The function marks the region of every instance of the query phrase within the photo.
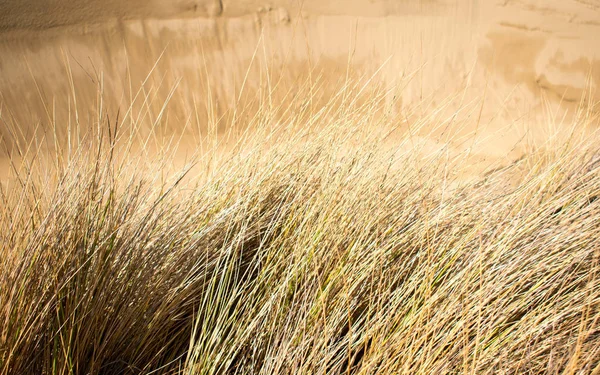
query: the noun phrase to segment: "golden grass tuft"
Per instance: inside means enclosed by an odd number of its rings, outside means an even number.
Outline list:
[[[246,121],[248,131],[235,134],[221,145],[218,132],[210,133],[201,151],[176,173],[162,174],[172,155],[163,150],[162,157],[134,156],[132,120],[110,121],[100,116],[95,132],[45,154],[41,140],[20,146],[11,182],[0,186],[0,374],[502,374],[600,374],[600,151],[595,135],[586,142],[574,135],[568,141],[543,148],[471,182],[458,179],[468,151],[451,155],[444,148],[432,153],[410,146],[414,139],[382,111],[382,96],[366,101],[350,100],[354,91],[348,89],[329,102],[308,112],[307,106],[266,107],[253,114],[234,114],[231,121]]]

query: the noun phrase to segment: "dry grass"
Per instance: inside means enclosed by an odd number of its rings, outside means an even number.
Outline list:
[[[218,131],[208,135],[202,150],[181,173],[161,174],[172,155],[164,151],[161,158],[133,157],[131,118],[109,122],[101,116],[97,131],[44,157],[43,142],[21,143],[19,160],[25,162],[16,178],[1,187],[0,225],[0,374],[447,374],[503,373],[600,374],[600,152],[594,138],[586,142],[573,135],[568,142],[545,147],[472,183],[457,180],[467,155],[415,151],[410,136],[401,132],[390,142],[394,119],[380,114],[381,97],[366,101],[349,100],[359,94],[361,85],[349,88],[326,104],[308,111],[307,106],[266,106],[252,115],[237,113],[230,121],[244,121],[253,131],[230,136],[226,151],[218,152]]]

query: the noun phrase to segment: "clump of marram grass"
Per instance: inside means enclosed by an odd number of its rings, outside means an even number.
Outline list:
[[[575,143],[523,159],[474,183],[451,184],[462,155],[447,160],[445,152],[430,157],[381,146],[386,125],[371,117],[369,104],[352,111],[335,111],[334,118],[298,117],[309,125],[292,134],[281,131],[271,139],[261,134],[218,161],[199,158],[192,169],[165,182],[152,180],[157,175],[116,161],[117,142],[81,149],[61,168],[21,174],[11,188],[3,188],[0,216],[0,374],[349,374],[598,373],[600,369],[600,176],[599,149],[591,143]]]

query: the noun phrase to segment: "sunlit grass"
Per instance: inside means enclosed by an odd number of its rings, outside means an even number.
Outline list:
[[[311,106],[312,96],[274,103],[265,95],[259,111],[234,113],[227,119],[245,124],[229,133],[216,129],[220,119],[212,119],[195,152],[177,168],[168,168],[184,136],[174,137],[149,153],[154,134],[140,136],[129,111],[118,117],[99,116],[91,132],[63,143],[49,135],[47,139],[17,143],[11,181],[2,186],[0,208],[0,374],[136,374],[165,373],[200,374],[349,374],[600,373],[600,199],[600,155],[595,134],[586,139],[574,132],[567,142],[550,143],[515,162],[468,182],[461,179],[469,151],[428,150],[412,134],[434,122],[430,116],[414,123],[410,132],[385,111],[384,94],[359,101],[362,85],[348,85],[325,104]],[[588,114],[573,129],[593,121]]]

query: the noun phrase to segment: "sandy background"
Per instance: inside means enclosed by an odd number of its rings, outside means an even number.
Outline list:
[[[203,118],[225,111],[236,99],[248,73],[245,89],[248,93],[263,91],[273,77],[278,77],[282,95],[308,79],[319,83],[325,97],[348,77],[365,77],[376,72],[376,81],[390,90],[388,101],[390,112],[402,119],[407,108],[423,102],[422,113],[447,102],[448,113],[461,106],[471,105],[478,110],[466,112],[465,116],[476,116],[485,140],[475,152],[483,159],[501,160],[519,157],[524,136],[543,139],[548,133],[549,117],[571,116],[585,92],[594,100],[600,100],[600,5],[598,0],[319,0],[117,0],[1,0],[0,11],[0,137],[11,138],[10,130],[18,127],[27,138],[50,124],[64,130],[74,121],[93,123],[93,112],[98,106],[98,87],[101,83],[104,94],[103,107],[113,113],[135,101],[136,88],[143,87],[144,100],[137,108],[139,116],[155,120],[170,97],[169,113],[159,118],[165,133],[191,121],[201,128]]]

